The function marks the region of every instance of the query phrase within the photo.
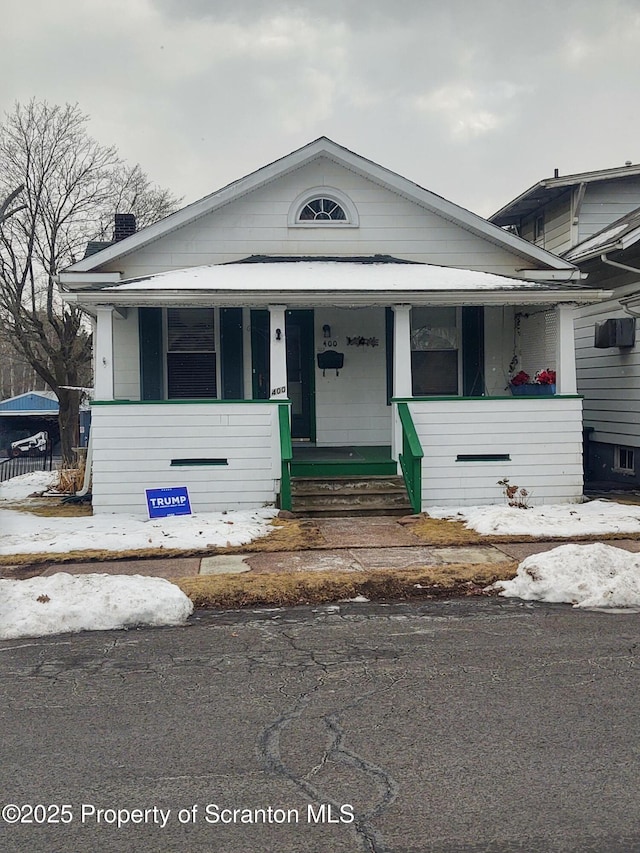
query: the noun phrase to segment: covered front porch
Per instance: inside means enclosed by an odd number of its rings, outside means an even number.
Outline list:
[[[152,294],[135,281],[83,295],[95,315],[94,498],[95,511],[144,510],[144,488],[188,484],[194,508],[205,511],[273,504],[290,509],[298,478],[402,477],[407,507],[416,511],[434,504],[494,503],[503,499],[497,481],[506,477],[533,493],[534,503],[578,500],[582,493],[581,454],[581,402],[576,393],[572,303],[598,297],[577,288],[523,282],[471,271],[439,270],[440,287],[407,287],[410,281],[432,280],[434,269],[412,264],[316,264],[310,269],[329,268],[339,282],[351,281],[346,268],[357,268],[356,287],[295,289],[309,269],[303,264],[268,264],[267,283],[280,266],[279,289],[155,287]],[[555,394],[542,398],[512,396],[508,377],[521,369],[532,375],[545,368],[557,371]],[[446,289],[447,276],[466,281],[464,273],[492,288]],[[208,270],[224,282],[229,271],[256,274],[261,263]],[[177,272],[154,277],[175,286]]]

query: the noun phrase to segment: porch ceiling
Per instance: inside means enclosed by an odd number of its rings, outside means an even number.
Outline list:
[[[296,263],[284,262],[213,265],[173,270],[130,280],[96,290],[63,294],[65,299],[87,307],[108,304],[119,306],[205,304],[258,306],[281,302],[288,305],[303,306],[325,304],[338,305],[443,304],[554,304],[560,302],[591,302],[606,298],[606,292],[583,288],[578,285],[554,280],[554,271],[549,271],[547,281],[512,278],[481,271],[422,264],[341,262],[337,261],[301,261]]]

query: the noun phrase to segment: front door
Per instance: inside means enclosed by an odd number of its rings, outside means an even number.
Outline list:
[[[286,312],[287,379],[289,397],[291,401],[291,429],[293,438],[315,441],[314,384],[314,315],[313,310],[291,310]]]

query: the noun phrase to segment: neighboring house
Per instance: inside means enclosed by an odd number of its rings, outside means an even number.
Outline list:
[[[0,401],[0,455],[11,456],[11,444],[15,441],[33,436],[42,431],[47,433],[54,449],[54,455],[59,449],[59,426],[58,422],[59,406],[58,400],[54,391],[31,391]],[[82,403],[79,415],[79,438],[81,446],[86,446],[90,427],[90,411],[86,404]]]
[[[59,275],[64,297],[95,316],[95,399],[92,405],[93,502],[95,512],[146,512],[145,489],[188,485],[193,509],[204,511],[272,504],[291,506],[291,480],[306,474],[323,475],[329,492],[339,476],[403,473],[414,510],[436,504],[476,504],[502,501],[501,478],[532,491],[536,502],[573,501],[582,496],[582,411],[576,388],[572,306],[603,298],[582,285],[579,271],[572,265],[323,137],[147,228],[100,249]],[[507,380],[516,361],[535,370],[554,367],[559,372],[555,397],[511,397]]]
[[[0,456],[12,456],[11,444],[16,441],[30,437],[42,431],[46,431],[54,445],[59,442],[58,413],[58,399],[52,391],[31,391],[9,398],[0,401]]]
[[[640,485],[640,352],[635,343],[635,315],[640,313],[640,164],[549,179],[540,182],[512,201],[490,218],[495,224],[509,228],[540,246],[559,254],[586,274],[588,286],[613,291],[613,298],[576,310],[575,320],[578,391],[584,396],[584,423],[586,436],[585,477],[591,486]]]

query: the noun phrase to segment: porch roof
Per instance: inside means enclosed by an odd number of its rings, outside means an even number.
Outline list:
[[[554,271],[545,271],[545,281],[513,278],[482,271],[413,263],[361,262],[305,259],[297,262],[283,261],[210,265],[178,269],[128,280],[96,290],[63,294],[65,299],[88,307],[107,304],[122,306],[177,304],[260,305],[281,302],[291,305],[329,304],[336,305],[386,305],[402,302],[414,304],[518,304],[572,302],[591,302],[606,298],[607,293],[582,287],[565,281],[553,281]]]

